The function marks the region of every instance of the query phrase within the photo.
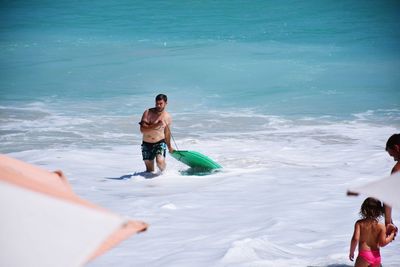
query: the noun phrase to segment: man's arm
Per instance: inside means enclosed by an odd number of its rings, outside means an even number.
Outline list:
[[[162,127],[163,123],[161,120],[156,123],[151,123],[147,120],[148,116],[149,110],[146,110],[143,114],[141,121],[139,122],[140,126],[140,131],[143,133],[148,132],[151,130],[153,130]]]
[[[391,224],[392,222],[392,210],[391,206],[388,206],[388,205],[384,203],[384,213],[385,225]]]
[[[164,131],[165,138],[168,149],[170,153],[173,153],[174,149],[172,148],[171,141],[171,132],[170,127],[172,123],[172,119],[170,117],[166,118],[166,119]]]
[[[384,210],[385,214],[384,215],[385,221],[385,225],[388,226],[389,224],[393,224],[393,223],[392,218],[392,210],[391,206],[388,205],[384,203]],[[400,171],[400,162],[397,162],[393,168],[391,172],[392,175],[397,172]],[[391,231],[387,231],[390,232],[387,234],[390,234]],[[396,228],[394,225],[394,228]],[[391,230],[390,228],[389,230]]]
[[[147,110],[143,113],[140,123],[139,121],[140,126],[140,130],[143,134],[147,129],[148,131],[149,125],[149,124],[147,120],[148,114],[149,111]]]

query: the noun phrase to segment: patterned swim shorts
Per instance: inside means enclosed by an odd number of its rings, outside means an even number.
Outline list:
[[[165,157],[166,157],[166,149],[167,147],[164,138],[156,143],[150,143],[143,141],[142,146],[141,144],[142,150],[142,154],[143,160],[154,160],[157,154],[162,155]]]

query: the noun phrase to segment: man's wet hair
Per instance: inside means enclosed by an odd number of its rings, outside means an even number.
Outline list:
[[[164,100],[162,101],[167,102],[167,96],[164,94],[158,94],[155,99],[155,101],[157,101]]]
[[[400,134],[393,134],[387,141],[386,146],[386,150],[391,149],[392,149],[396,146],[394,145],[400,145]]]

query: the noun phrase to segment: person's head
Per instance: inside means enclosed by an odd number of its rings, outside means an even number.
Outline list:
[[[360,213],[361,217],[365,219],[377,219],[384,214],[384,210],[383,206],[380,200],[370,197],[366,199],[365,199],[361,206]]]
[[[155,99],[155,107],[157,111],[157,112],[161,112],[164,111],[165,108],[167,104],[167,96],[163,94],[158,94]]]
[[[390,156],[394,158],[395,161],[400,161],[400,134],[393,134],[387,141],[386,146],[386,150],[389,154]]]

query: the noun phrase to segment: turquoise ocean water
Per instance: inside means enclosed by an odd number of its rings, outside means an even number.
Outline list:
[[[153,97],[161,91],[170,97],[169,111],[202,114],[226,112],[258,114],[298,118],[327,116],[334,119],[351,119],[357,114],[368,112],[371,119],[399,125],[400,83],[398,72],[400,65],[400,4],[395,1],[144,1],[3,1],[0,8],[0,102],[3,133],[0,137],[9,141],[4,149],[9,152],[14,144],[6,135],[18,138],[21,129],[11,126],[18,120],[29,124],[34,120],[55,115],[64,116],[58,122],[90,116],[140,116],[142,111],[153,104]],[[107,129],[116,125],[102,125]],[[70,131],[69,136],[78,134]]]
[[[12,151],[13,141],[25,137],[28,129],[13,126],[24,124],[40,125],[44,118],[52,118],[59,123],[92,117],[90,123],[102,126],[101,131],[115,127],[115,118],[110,118],[110,125],[101,120],[96,121],[97,116],[140,116],[142,111],[153,104],[153,97],[160,92],[169,95],[171,113],[201,114],[212,118],[221,112],[279,116],[296,118],[328,116],[332,119],[353,119],[355,114],[368,112],[369,118],[398,126],[400,101],[399,79],[400,55],[400,3],[394,1],[264,1],[3,1],[0,10],[0,102],[4,151]],[[83,134],[63,128],[71,142]],[[80,129],[92,130],[84,124]],[[43,127],[54,123],[48,120]],[[52,129],[45,133],[52,137]],[[53,137],[60,134],[55,131]]]
[[[16,104],[32,101],[70,101],[77,104],[81,101],[115,101],[115,112],[130,113],[120,107],[128,97],[151,97],[159,91],[168,93],[172,101],[188,107],[198,103],[200,108],[250,108],[265,114],[318,116],[323,115],[339,116],[379,109],[398,109],[400,100],[399,79],[400,39],[400,4],[395,1],[156,1],[2,1],[0,12],[1,16],[0,37],[1,69],[0,96],[2,105]]]

